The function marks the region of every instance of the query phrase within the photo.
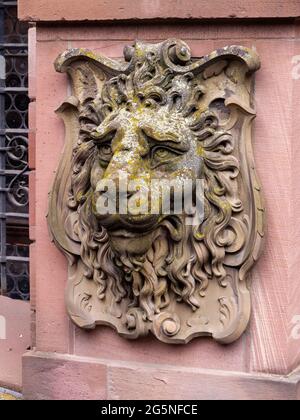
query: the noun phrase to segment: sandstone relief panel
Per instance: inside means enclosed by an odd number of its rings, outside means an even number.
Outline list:
[[[66,125],[66,143],[50,195],[48,222],[53,241],[67,257],[69,264],[66,304],[71,319],[80,327],[90,329],[99,324],[111,326],[123,337],[134,339],[151,334],[166,343],[186,343],[197,336],[210,336],[221,343],[231,343],[246,330],[250,314],[249,270],[259,257],[264,235],[264,211],[260,184],[255,171],[251,142],[251,125],[255,115],[253,100],[253,74],[259,67],[259,59],[255,51],[241,46],[228,46],[203,57],[192,59],[189,47],[183,41],[171,39],[158,44],[137,43],[124,49],[124,59],[113,60],[84,49],[70,49],[59,56],[55,64],[56,71],[69,73],[73,93],[58,110]]]

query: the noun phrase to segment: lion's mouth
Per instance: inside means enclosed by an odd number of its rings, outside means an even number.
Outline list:
[[[126,238],[134,238],[141,237],[148,234],[150,232],[148,231],[144,233],[140,232],[135,232],[129,231],[125,229],[117,229],[109,232],[109,233],[111,237]]]
[[[135,216],[121,215],[117,214],[99,218],[100,224],[105,227],[108,232],[111,236],[118,236],[131,237],[140,236],[144,234],[148,233],[152,231],[161,223],[162,217],[158,215],[141,215]]]
[[[105,227],[109,235],[114,238],[118,238],[131,239],[142,238],[152,233],[160,227],[167,229],[173,240],[178,241],[182,235],[182,221],[180,217],[176,216],[168,216],[156,215],[148,216],[146,221],[145,217],[139,217],[135,216],[130,218],[126,217],[126,219],[120,215],[116,215],[113,222],[111,218],[109,225],[107,222],[103,224]]]

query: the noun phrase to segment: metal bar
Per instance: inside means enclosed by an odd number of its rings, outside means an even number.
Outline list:
[[[6,52],[6,57],[20,57],[24,58],[24,57],[28,58],[28,54],[26,53],[12,53]]]
[[[17,175],[21,173],[22,173],[22,175],[26,175],[27,176],[29,175],[29,171],[27,171],[23,173],[22,172],[22,170],[0,170],[0,175]]]
[[[23,257],[11,256],[1,257],[0,259],[1,264],[6,264],[8,262],[29,262],[29,257]],[[4,291],[3,289],[2,294],[4,294],[5,290]]]
[[[26,93],[28,92],[28,88],[23,87],[19,87],[11,88],[13,87],[10,87],[6,88],[0,88],[0,93],[24,93],[22,92]]]
[[[29,257],[25,257],[13,256],[7,256],[6,259],[8,261],[26,262],[29,262]]]
[[[4,214],[5,218],[11,217],[9,218],[11,218],[15,217],[21,219],[29,219],[29,214],[25,213],[20,213],[8,212]],[[0,217],[1,219],[1,215],[0,213]]]
[[[6,53],[6,56],[9,57],[20,57],[25,58],[23,57],[28,57],[28,55],[27,51],[23,52],[10,52],[9,49],[5,49]],[[24,48],[23,51],[25,50]]]
[[[6,221],[3,217],[0,220],[0,271],[1,275],[0,286],[0,293],[3,294],[5,293],[7,288],[6,271]],[[0,48],[0,127],[1,131],[5,129],[5,99],[3,90],[5,86],[5,74],[6,70],[5,59],[2,48]],[[6,179],[5,174],[0,174],[0,213],[6,213],[6,194],[5,189]],[[0,7],[0,43],[3,43],[4,35],[4,11],[3,7]],[[5,164],[6,160],[5,153],[2,149],[0,152],[0,171],[5,170]],[[4,133],[0,133],[0,147],[1,149],[5,148],[5,137]]]
[[[28,44],[26,43],[14,44],[16,43],[2,43],[4,44],[0,44],[0,47],[4,49],[5,48],[19,48],[17,49],[25,48],[27,49],[28,48]]]
[[[11,134],[27,134],[29,133],[29,129],[28,128],[24,129],[1,129],[0,127],[0,135]]]

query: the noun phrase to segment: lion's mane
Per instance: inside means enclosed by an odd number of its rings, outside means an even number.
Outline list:
[[[202,112],[198,107],[199,99],[203,93],[201,86],[195,84],[193,74],[175,75],[169,70],[162,70],[158,60],[150,54],[146,58],[135,64],[135,70],[128,75],[124,74],[112,78],[105,83],[100,97],[86,99],[80,110],[80,132],[78,141],[73,152],[73,170],[69,192],[68,206],[73,211],[78,213],[78,234],[81,244],[81,258],[85,267],[84,277],[98,284],[98,299],[104,299],[108,288],[118,303],[127,296],[131,306],[140,308],[149,320],[170,302],[170,293],[174,293],[178,301],[182,301],[194,309],[200,306],[200,300],[212,278],[218,279],[219,284],[224,285],[225,275],[224,262],[226,246],[230,245],[226,229],[230,222],[233,211],[239,211],[240,201],[231,199],[230,183],[227,181],[236,177],[239,171],[237,159],[231,154],[234,148],[232,136],[221,129],[216,115],[211,111]],[[139,258],[128,255],[115,255],[110,246],[108,234],[93,215],[91,209],[92,191],[90,177],[92,168],[97,155],[97,149],[89,134],[106,118],[112,118],[121,106],[129,109],[133,100],[139,100],[144,106],[155,107],[165,107],[171,113],[178,113],[186,119],[187,125],[200,144],[203,151],[204,209],[204,221],[198,226],[186,226],[183,219],[177,218],[177,223],[181,224],[181,238],[173,238],[171,221],[160,228],[159,240],[155,241],[144,257]]]

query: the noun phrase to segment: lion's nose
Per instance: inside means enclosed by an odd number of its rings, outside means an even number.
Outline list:
[[[136,192],[137,191],[132,190],[128,190],[127,193],[127,199],[131,198]]]
[[[106,199],[110,201],[110,202],[119,203],[122,208],[122,202],[125,206],[127,204],[129,199],[136,193],[136,190],[132,190],[125,188],[119,188],[118,182],[114,182],[114,187],[112,188],[106,185],[99,185],[97,189],[97,192],[99,196],[101,196],[105,195]]]
[[[122,199],[128,198],[126,199],[128,199],[132,197],[136,192],[137,191],[133,189],[119,188],[119,182],[112,180],[110,180],[114,183],[114,187],[113,191],[118,194],[118,196]],[[103,184],[103,185],[100,183],[97,188],[97,192],[101,195],[105,193],[105,194],[109,194],[111,192],[109,187],[107,185]]]
[[[117,193],[120,201],[121,200],[128,200],[134,195],[136,191],[130,190],[118,190],[117,188]]]

